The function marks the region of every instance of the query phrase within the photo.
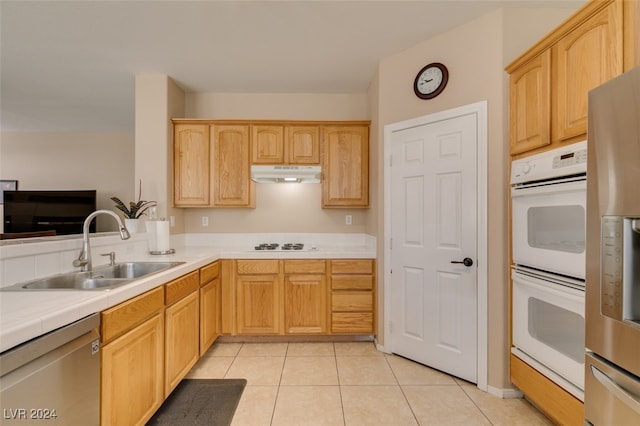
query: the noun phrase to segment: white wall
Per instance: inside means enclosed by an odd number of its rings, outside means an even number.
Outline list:
[[[0,179],[18,180],[18,189],[27,190],[50,190],[97,189],[97,208],[113,210],[113,203],[109,198],[115,195],[124,201],[133,200],[134,133],[9,133],[5,132],[0,135],[2,139],[0,155]],[[115,222],[105,217],[98,217],[98,231],[115,230]]]
[[[373,207],[376,230],[372,234],[377,236],[379,307],[384,303],[383,283],[384,246],[383,184],[384,178],[383,149],[383,130],[385,125],[484,100],[488,102],[488,201],[488,232],[489,258],[481,261],[487,262],[488,278],[488,323],[488,383],[490,387],[501,389],[510,387],[508,358],[509,354],[508,245],[508,182],[509,164],[508,141],[508,77],[503,68],[571,13],[573,9],[553,9],[548,11],[532,13],[498,10],[382,60],[376,78],[369,90],[377,93],[373,121],[376,127],[371,143],[372,159],[372,177],[377,180],[370,185],[377,191]],[[429,62],[442,62],[448,67],[450,75],[447,87],[439,97],[431,100],[421,100],[413,94],[413,81],[418,71]],[[379,311],[378,331],[384,330],[384,313]],[[380,332],[379,339],[384,342],[384,336]]]

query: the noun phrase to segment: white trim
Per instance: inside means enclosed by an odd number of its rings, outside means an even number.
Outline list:
[[[523,398],[523,393],[518,390],[514,388],[508,388],[504,389],[500,388],[496,388],[492,386],[488,386],[487,392],[490,394],[503,399],[512,399]]]
[[[383,238],[384,264],[384,325],[385,345],[380,346],[381,351],[391,353],[389,328],[391,313],[390,285],[391,281],[391,257],[389,241],[391,237],[391,199],[391,147],[392,133],[398,131],[435,122],[475,113],[477,117],[477,192],[478,196],[477,215],[477,270],[478,302],[477,311],[478,319],[477,342],[477,386],[480,390],[488,391],[488,273],[487,265],[488,251],[487,220],[487,100],[475,103],[384,126],[384,150],[383,154],[384,166],[384,234]]]

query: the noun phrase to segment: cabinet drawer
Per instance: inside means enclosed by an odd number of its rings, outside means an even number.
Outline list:
[[[248,274],[252,275],[261,274],[279,274],[279,260],[237,260],[237,274]]]
[[[369,274],[373,273],[373,260],[369,259],[356,260],[352,259],[347,259],[343,260],[331,260],[331,274]]]
[[[373,311],[373,301],[372,292],[366,291],[362,292],[336,292],[332,293],[332,311],[336,312],[339,311],[351,311],[355,312],[368,311]]]
[[[165,305],[168,306],[174,303],[199,288],[199,274],[197,270],[166,284],[165,285]]]
[[[210,264],[200,269],[200,285],[204,285],[219,276],[219,262],[217,261]]]
[[[373,290],[373,277],[370,275],[333,275],[331,278],[331,285],[333,290]]]
[[[103,344],[121,335],[134,327],[164,308],[164,288],[161,286],[104,311],[101,313],[101,335]]]
[[[332,313],[332,320],[331,331],[334,333],[373,333],[373,313]]]
[[[284,260],[284,274],[293,274],[316,273],[325,273],[326,266],[326,262],[323,260]]]

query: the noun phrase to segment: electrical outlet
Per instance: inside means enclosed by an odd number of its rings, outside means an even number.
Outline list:
[[[202,219],[202,225],[203,227],[207,227],[209,222],[208,218],[207,216],[203,216]]]
[[[175,216],[170,216],[170,227],[175,227]]]
[[[345,218],[345,224],[348,225],[352,225],[352,215],[346,215]]]

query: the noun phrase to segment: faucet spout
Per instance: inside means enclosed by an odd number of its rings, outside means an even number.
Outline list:
[[[81,271],[92,271],[92,265],[91,252],[89,238],[89,229],[92,221],[97,215],[106,214],[112,216],[117,222],[121,239],[125,240],[130,238],[129,232],[117,214],[109,210],[98,210],[88,215],[83,224],[83,246],[78,258],[73,261],[73,267],[81,267]]]

